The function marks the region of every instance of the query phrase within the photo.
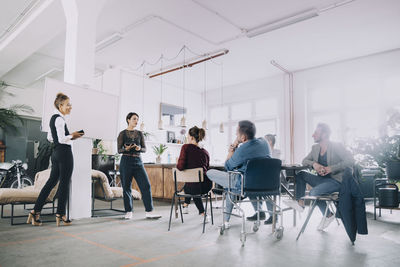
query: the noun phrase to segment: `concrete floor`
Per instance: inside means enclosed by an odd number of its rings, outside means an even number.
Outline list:
[[[352,246],[342,225],[332,223],[324,233],[316,230],[322,215],[316,210],[305,232],[296,243],[296,236],[305,217],[303,214],[297,227],[292,227],[292,211],[285,213],[284,224],[285,229],[283,239],[279,241],[271,234],[271,226],[264,226],[256,233],[252,233],[252,223],[247,224],[248,235],[246,245],[242,247],[239,239],[240,229],[240,220],[236,218],[231,219],[232,227],[220,237],[218,225],[222,222],[221,210],[215,210],[215,225],[208,224],[205,235],[201,233],[201,220],[194,205],[190,205],[190,214],[185,216],[185,223],[181,224],[180,220],[173,219],[172,229],[168,233],[169,204],[164,202],[155,202],[155,207],[164,217],[159,220],[145,220],[143,205],[140,201],[135,201],[134,219],[126,221],[120,216],[75,220],[72,226],[56,227],[55,222],[45,223],[40,228],[27,225],[10,226],[8,219],[0,219],[0,266],[145,266],[308,266],[400,266],[400,212],[384,210],[381,218],[374,222],[371,205],[367,207],[368,212],[369,236],[357,236],[356,245]],[[122,201],[117,201],[114,206],[122,207]],[[105,205],[99,201],[95,206]],[[251,209],[245,206],[251,216]],[[19,213],[24,212],[20,208]]]

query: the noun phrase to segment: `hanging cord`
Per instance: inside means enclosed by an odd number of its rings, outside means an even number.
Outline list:
[[[223,95],[224,97],[223,92],[223,64],[221,64],[221,107],[223,107]]]
[[[161,101],[160,101],[162,104],[163,96],[163,78],[161,74],[160,81],[161,87],[160,85],[161,91]],[[161,64],[161,71],[163,67],[163,54],[162,54],[160,59],[162,60],[160,60]]]
[[[142,115],[143,117],[142,122],[144,122],[144,101],[145,97],[144,96],[145,92],[144,87],[145,89],[145,66],[143,63],[143,68],[142,83]]]
[[[204,62],[204,85],[203,102],[203,115],[202,113],[204,120],[207,116],[207,95],[206,90],[207,92],[206,88],[207,74],[206,62]]]
[[[142,62],[139,66],[135,68],[130,67],[126,67],[128,68],[132,71],[138,71],[146,65],[153,66],[157,65],[161,60],[162,59],[168,61],[172,61],[176,59],[181,55],[181,54],[183,50],[185,54],[187,49],[191,54],[192,54],[196,56],[203,57],[207,58],[208,59],[213,63],[217,65],[221,66],[222,62],[218,62],[216,61],[211,57],[206,54],[201,54],[194,51],[185,45],[179,50],[179,51],[176,55],[170,58],[165,57],[163,54],[154,62],[151,62],[144,60]],[[186,65],[186,62],[184,62],[184,65]],[[162,71],[162,70],[163,69],[159,70]]]
[[[183,70],[183,118],[185,115],[185,75],[186,69],[184,66]],[[184,48],[183,52],[184,60],[184,65],[185,67],[186,65],[186,46],[182,47]]]

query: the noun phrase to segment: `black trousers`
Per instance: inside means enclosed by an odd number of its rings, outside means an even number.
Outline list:
[[[66,214],[66,202],[68,198],[70,184],[73,168],[73,156],[71,146],[67,145],[58,145],[54,150],[51,157],[52,164],[50,176],[48,180],[42,189],[35,204],[34,211],[36,212],[40,212],[44,206],[45,202],[51,191],[56,185],[59,181],[58,192],[58,197],[57,214],[64,215]]]
[[[186,183],[184,187],[184,192],[188,194],[194,194],[192,195],[200,194],[204,194],[208,193],[211,189],[212,185],[212,183]],[[200,214],[205,212],[204,206],[201,198],[193,198],[193,200]],[[186,204],[190,204],[192,197],[187,197],[186,196],[185,201]]]

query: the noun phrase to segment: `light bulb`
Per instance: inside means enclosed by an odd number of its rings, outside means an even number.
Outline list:
[[[184,116],[181,118],[180,127],[186,127],[186,120]]]
[[[140,125],[140,131],[144,131],[145,125],[143,121]]]
[[[224,127],[222,122],[219,127],[219,131],[220,133],[224,133]]]
[[[207,121],[205,120],[203,120],[202,124],[202,128],[205,130],[207,130]]]
[[[163,122],[161,118],[158,123],[158,129],[161,130],[163,129]]]

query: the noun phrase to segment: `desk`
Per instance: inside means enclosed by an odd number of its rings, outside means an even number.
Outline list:
[[[285,164],[281,166],[281,169],[283,172],[284,170],[286,175],[285,176],[287,181],[289,179],[293,181],[294,185],[294,189],[295,187],[295,177],[297,173],[298,172],[302,170],[308,169],[308,167],[299,165],[293,165]],[[291,193],[289,189],[285,184],[281,183],[281,187],[286,191],[291,198],[295,199],[295,193]]]
[[[308,167],[299,165],[293,165],[285,164],[281,166],[281,171],[282,169],[281,175],[285,176],[286,181],[291,180],[293,181],[294,193],[290,192],[289,188],[285,184],[281,182],[281,188],[293,199],[295,199],[295,188],[296,184],[295,177],[298,172],[302,170],[308,169]],[[296,212],[297,211],[293,210],[293,226],[296,226]],[[291,210],[291,208],[286,208],[281,211],[284,211]],[[284,171],[286,175],[283,174],[283,170]]]

